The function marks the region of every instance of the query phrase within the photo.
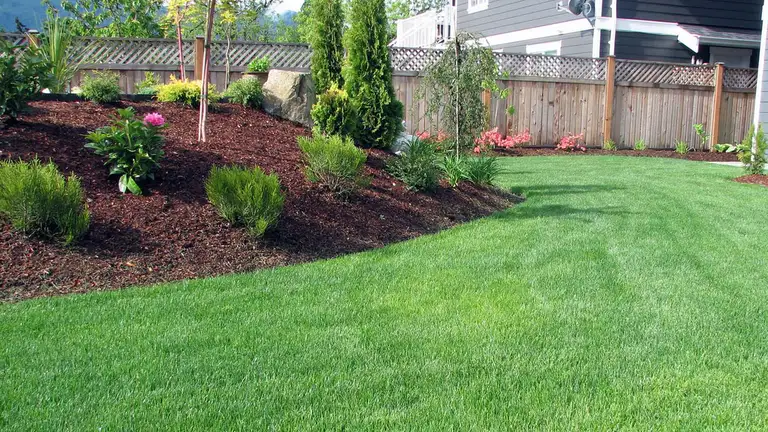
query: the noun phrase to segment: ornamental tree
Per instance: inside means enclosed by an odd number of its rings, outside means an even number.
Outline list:
[[[356,131],[356,140],[360,145],[384,148],[388,148],[401,130],[402,113],[403,109],[402,105],[396,98],[392,81],[392,73],[388,43],[388,22],[384,0],[351,0],[350,26],[344,37],[348,56],[344,71],[345,88],[357,113],[359,122]]]
[[[328,90],[334,82],[338,87],[343,87],[342,67],[344,59],[343,35],[344,17],[341,0],[313,0],[309,7],[309,41],[312,48],[311,71],[317,94],[321,94]]]

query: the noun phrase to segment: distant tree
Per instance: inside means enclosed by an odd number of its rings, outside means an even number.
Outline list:
[[[166,23],[173,28],[175,38],[176,36],[180,71],[180,80],[186,80],[186,71],[183,46],[183,33],[182,24],[190,8],[194,4],[194,0],[170,0],[166,17]]]
[[[392,0],[387,3],[387,15],[389,23],[389,39],[392,40],[397,36],[397,20],[408,18],[411,14],[411,4],[406,0]]]
[[[14,20],[15,25],[17,34],[18,33],[25,33],[29,31],[29,27],[23,24],[21,20],[17,17],[15,17]]]
[[[311,30],[309,34],[309,42],[312,48],[311,71],[317,93],[322,93],[329,89],[332,83],[336,83],[339,87],[343,86],[342,68],[344,57],[343,37],[344,17],[342,10],[341,0],[313,0],[309,10]]]
[[[73,33],[80,36],[126,37],[161,37],[163,33],[160,20],[160,12],[163,7],[163,0],[61,0],[61,10],[67,12],[69,16],[62,16],[68,23]],[[60,10],[53,5],[50,0],[42,0],[49,10],[48,14],[58,14]]]
[[[345,88],[358,115],[359,121],[356,136],[357,142],[363,145],[386,148],[390,146],[401,129],[402,114],[403,106],[396,98],[392,82],[392,73],[388,43],[388,23],[384,0],[352,0],[349,27],[345,34],[345,44],[348,55],[344,73]]]

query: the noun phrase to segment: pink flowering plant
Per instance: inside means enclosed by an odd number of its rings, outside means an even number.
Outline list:
[[[140,183],[147,180],[154,180],[153,170],[159,167],[159,162],[164,155],[163,147],[164,141],[160,131],[168,126],[163,116],[158,113],[149,113],[141,120],[137,119],[135,111],[131,108],[118,110],[110,125],[97,129],[86,136],[88,143],[84,146],[106,159],[105,164],[109,169],[110,176],[119,176],[118,185],[120,192],[124,193],[128,191],[134,194],[142,194]]]
[[[482,132],[480,137],[475,140],[475,145],[474,152],[479,154],[495,149],[504,149],[508,150],[531,141],[531,136],[528,130],[522,132],[514,135],[509,135],[505,137],[498,131],[498,127],[493,129]]]
[[[437,134],[433,135],[428,131],[416,132],[415,136],[422,141],[428,142],[438,151],[447,150],[450,145],[449,138],[450,140],[450,136],[442,130],[439,130]]]
[[[572,134],[574,133],[570,133],[562,138],[556,148],[556,149],[571,152],[579,151],[586,152],[586,147],[581,143],[584,137],[583,133],[578,135]]]

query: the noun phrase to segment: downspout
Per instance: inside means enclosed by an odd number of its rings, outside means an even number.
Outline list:
[[[763,97],[763,91],[764,87],[766,54],[768,40],[768,0],[765,0],[762,12],[762,27],[758,69],[756,89],[754,108],[753,124],[756,129],[760,124],[761,113],[760,110]],[[753,141],[753,152],[756,151],[756,143]]]
[[[612,13],[611,38],[610,39],[610,55],[615,57],[615,47],[617,27],[618,20],[617,11],[617,4],[618,0],[612,0],[612,7],[611,5]]]

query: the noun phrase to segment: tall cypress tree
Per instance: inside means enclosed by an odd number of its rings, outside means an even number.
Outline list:
[[[313,51],[311,62],[311,71],[317,94],[321,94],[330,88],[332,83],[336,83],[339,87],[343,87],[342,67],[344,56],[344,51],[342,38],[344,21],[341,0],[312,0],[309,5],[310,13],[311,31],[309,37],[309,41]]]
[[[351,0],[350,26],[345,35],[345,44],[347,51],[347,62],[344,72],[345,88],[351,99],[359,120],[355,139],[360,145],[384,148],[388,148],[392,143],[401,129],[403,106],[396,98],[392,82],[392,73],[388,43],[388,22],[386,13],[385,0]]]

